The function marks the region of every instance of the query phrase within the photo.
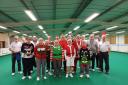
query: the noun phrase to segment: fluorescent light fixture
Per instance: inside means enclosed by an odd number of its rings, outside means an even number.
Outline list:
[[[65,34],[66,37],[68,34]]]
[[[48,37],[48,34],[47,33],[44,35]]]
[[[43,26],[39,25],[38,24],[38,28],[42,30],[43,28],[44,30]]]
[[[116,32],[116,34],[120,34],[126,32],[124,31],[118,31],[120,32]]]
[[[72,30],[78,30],[80,27],[81,26],[77,26]]]
[[[22,34],[25,36],[27,36],[27,34]]]
[[[37,21],[37,19],[31,10],[24,10],[24,11],[32,21]]]
[[[106,28],[106,30],[110,30],[118,27],[119,26],[111,26],[113,27]]]
[[[88,36],[90,34],[85,34],[85,36]]]
[[[85,18],[84,22],[87,23],[91,21],[97,17],[100,13],[94,13],[86,19]]]
[[[4,29],[8,29],[6,27],[2,26],[0,26],[0,28]]]
[[[46,32],[47,31],[43,31],[44,35]]]
[[[21,33],[19,31],[15,31],[15,30],[12,32],[17,33]]]
[[[71,31],[68,32],[69,34],[73,32]]]
[[[101,32],[99,31],[94,31],[96,32],[92,32],[95,34]]]

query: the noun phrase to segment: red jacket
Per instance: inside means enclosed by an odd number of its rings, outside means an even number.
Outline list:
[[[73,42],[73,44],[77,52],[79,49],[79,45],[81,48],[82,41],[80,40],[74,39]]]
[[[34,49],[34,53],[36,58],[39,59],[46,59],[46,46],[44,45],[37,45]]]
[[[71,57],[71,53],[73,57],[75,54],[75,48],[72,44],[71,49],[71,51],[69,45],[67,45],[65,49],[66,53],[66,56]]]
[[[64,50],[67,45],[67,40],[60,40],[59,43]]]

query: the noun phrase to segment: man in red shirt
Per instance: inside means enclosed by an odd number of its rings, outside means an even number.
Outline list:
[[[67,41],[64,35],[62,33],[61,38],[59,42],[63,50],[65,50],[65,48],[67,45]],[[64,68],[64,72],[66,72],[66,62],[65,58],[63,62]]]

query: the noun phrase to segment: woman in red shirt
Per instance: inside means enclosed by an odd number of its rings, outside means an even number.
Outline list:
[[[42,75],[43,79],[47,79],[47,77],[45,75],[46,59],[46,46],[45,46],[43,38],[39,38],[39,42],[35,48],[34,51],[36,59],[37,69],[37,81],[41,80],[40,79],[40,72],[42,66]]]

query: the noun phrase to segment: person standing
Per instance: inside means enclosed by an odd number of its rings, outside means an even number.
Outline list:
[[[33,67],[37,68],[36,67],[36,63],[35,58],[35,53],[32,58],[32,62],[33,64],[30,72],[32,73],[33,71]],[[32,41],[32,45],[33,43],[34,47],[37,45],[37,37],[35,36],[33,36]]]
[[[52,75],[51,70],[50,66],[51,68],[52,66],[52,62],[50,60],[50,54],[51,50],[50,41],[49,39],[45,41],[46,51],[46,57],[47,55],[46,60],[47,64],[47,68],[46,73],[47,71],[49,75]]]
[[[105,73],[108,74],[109,72],[109,55],[110,49],[110,45],[108,41],[106,41],[106,34],[103,34],[102,36],[102,40],[99,47],[101,55],[101,58],[100,63],[101,61],[100,67],[100,71],[103,72],[103,60],[105,63]]]
[[[95,63],[96,57],[98,50],[98,45],[95,39],[94,38],[94,34],[91,34],[90,37],[89,41],[87,43],[89,49],[91,53],[92,66],[91,67],[92,69],[90,70],[95,71]]]
[[[40,79],[41,68],[42,66],[42,77],[43,79],[47,79],[46,74],[46,70],[45,72],[46,68],[46,48],[43,38],[39,38],[39,42],[35,48],[34,49],[35,57],[36,57],[37,71],[37,81],[41,80]]]
[[[86,71],[86,77],[89,78],[90,77],[89,73],[89,69],[90,61],[91,60],[90,57],[90,53],[87,47],[87,45],[85,41],[82,41],[82,44],[79,55],[80,55],[80,78],[83,78]]]
[[[67,40],[66,40],[66,37],[62,33],[60,41],[59,41],[60,45],[62,48],[64,52],[66,46],[67,46]],[[63,63],[64,71],[66,73],[66,60],[64,59]],[[65,57],[64,58],[65,58]]]
[[[61,71],[62,61],[64,58],[63,50],[61,46],[60,45],[58,40],[55,40],[54,43],[54,45],[52,49],[52,53],[51,60],[53,61],[54,71],[54,77],[58,77],[56,76],[61,77]]]
[[[33,78],[31,76],[31,72],[30,72],[33,65],[32,59],[34,51],[34,46],[31,42],[31,38],[30,37],[26,37],[26,42],[22,44],[21,50],[22,54],[22,58],[23,70],[23,77],[22,78],[23,80],[27,78],[26,77],[27,75],[29,79]]]
[[[16,37],[15,35],[14,40],[11,44],[9,48],[9,49],[12,53],[12,58],[11,56],[12,60],[12,76],[15,75],[15,64],[17,60],[18,68],[18,73],[22,74],[21,67],[21,53],[20,55],[22,43],[18,41],[19,37],[17,35]]]
[[[74,70],[74,62],[76,54],[75,48],[72,44],[72,40],[70,39],[67,41],[68,45],[66,47],[64,54],[65,55],[66,65],[67,70],[66,71],[66,77],[67,79],[69,75],[72,79],[73,75],[72,74]]]
[[[73,40],[73,44],[75,48],[76,52],[76,56],[74,62],[74,72],[75,74],[77,69],[76,66],[77,68],[77,63],[79,60],[79,56],[80,58],[79,54],[81,46],[81,41],[82,41],[79,34],[78,36],[77,34],[76,39]]]
[[[99,50],[100,41],[100,37],[98,36],[97,35],[96,40],[98,45],[98,49],[96,57],[96,67],[98,68],[95,68],[99,70],[100,68],[101,61],[100,63],[101,56]]]

